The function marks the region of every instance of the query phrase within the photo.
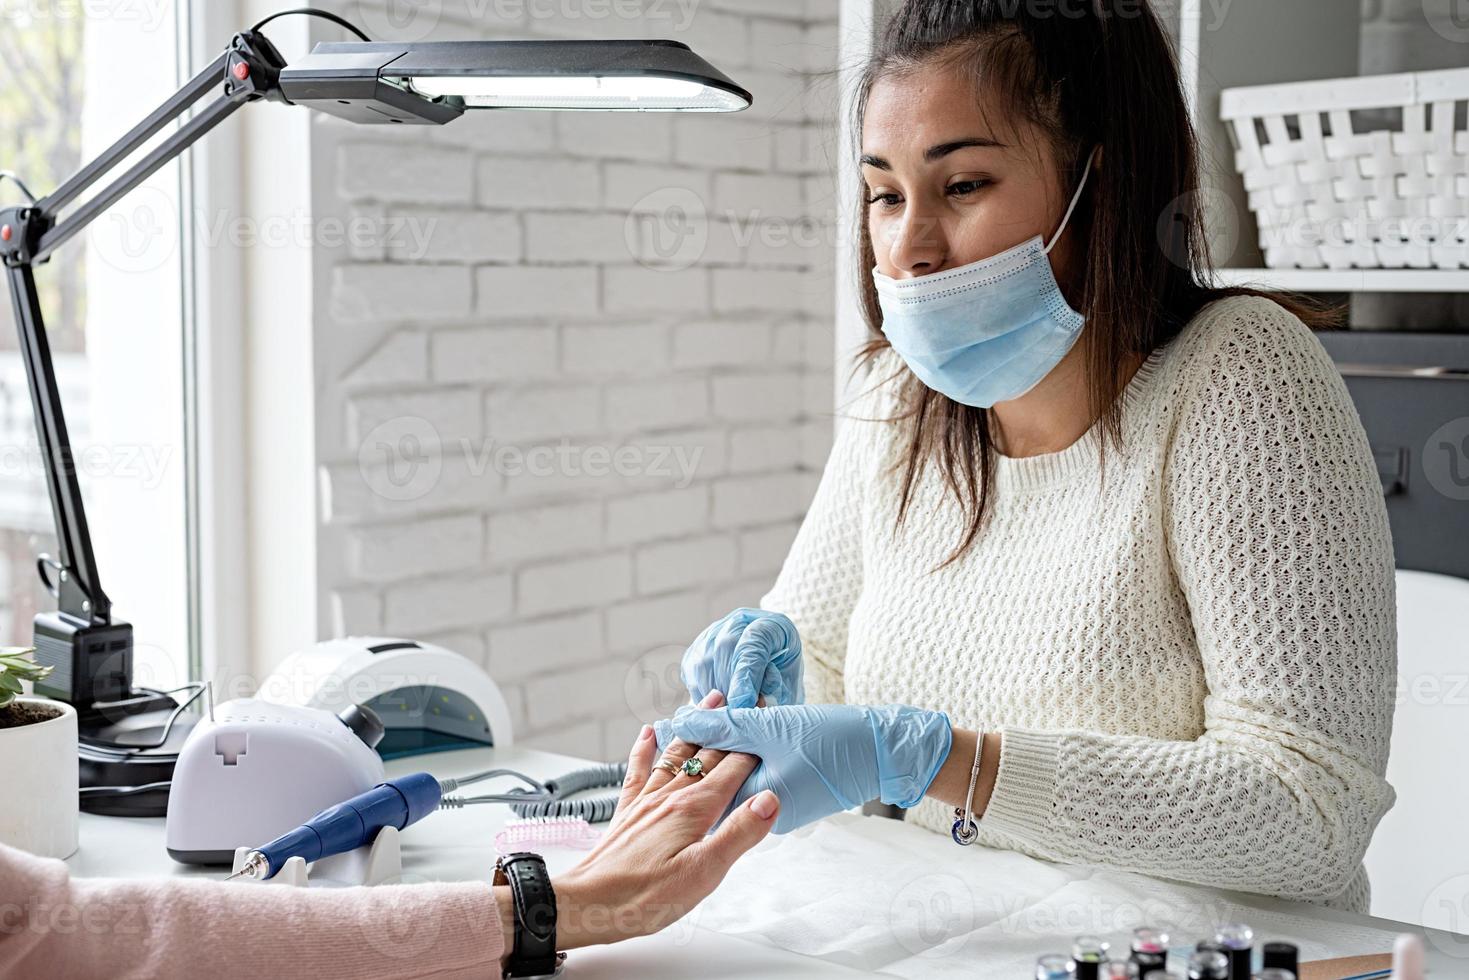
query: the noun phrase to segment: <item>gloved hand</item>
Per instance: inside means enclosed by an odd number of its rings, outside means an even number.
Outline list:
[[[804,697],[801,643],[795,625],[784,614],[740,607],[706,628],[685,651],[681,664],[681,678],[690,691],[692,702],[697,703],[711,690],[724,691],[729,707],[752,709],[763,694],[766,706],[803,703]]]
[[[947,757],[952,743],[952,728],[946,713],[899,705],[872,706],[816,704],[750,708],[701,709],[682,705],[671,720],[660,720],[654,725],[660,749],[675,737],[702,747],[757,755],[762,761],[739,789],[726,814],[766,788],[774,791],[781,802],[774,833],[785,833],[823,817],[875,799],[909,808],[921,800]]]

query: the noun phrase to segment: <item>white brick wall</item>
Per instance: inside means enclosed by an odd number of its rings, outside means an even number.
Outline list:
[[[317,439],[323,501],[318,548],[326,632],[383,631],[439,641],[485,664],[503,687],[524,743],[595,758],[622,758],[639,723],[672,710],[678,653],[704,625],[736,604],[754,604],[770,582],[797,528],[829,445],[832,329],[832,85],[813,75],[835,67],[837,0],[710,0],[697,4],[648,4],[646,18],[540,19],[536,9],[578,12],[580,4],[490,6],[447,0],[430,20],[394,21],[406,38],[656,36],[683,40],[756,94],[754,110],[734,116],[499,113],[467,116],[442,129],[353,127],[321,117],[314,134],[320,215],[366,220],[375,234],[319,258]],[[379,37],[393,36],[382,11],[363,0],[348,10]]]
[[[835,65],[837,0],[704,0],[683,27],[675,20],[475,20],[470,12],[516,8],[447,0],[428,37],[666,36],[685,41],[755,93],[757,106],[736,116],[500,113],[467,117],[441,129],[369,129],[316,120],[320,216],[365,219],[376,233],[328,255],[320,279],[317,439],[323,501],[318,545],[324,630],[334,633],[384,631],[437,640],[485,664],[503,686],[521,737],[529,744],[590,757],[620,758],[639,722],[671,710],[677,655],[700,628],[733,606],[758,601],[795,534],[829,446],[832,363],[834,92],[824,73]],[[1463,65],[1468,47],[1433,30],[1424,15],[1452,0],[1362,0],[1364,73]],[[1364,324],[1464,322],[1463,304],[1451,298],[1358,297],[1353,318]],[[384,19],[368,28],[387,37]]]

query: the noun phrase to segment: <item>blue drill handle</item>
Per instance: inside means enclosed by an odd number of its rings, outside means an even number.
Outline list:
[[[428,773],[416,773],[384,782],[351,799],[323,810],[305,823],[270,842],[255,849],[268,860],[267,879],[274,876],[292,856],[301,856],[308,864],[328,855],[348,852],[373,841],[381,828],[391,826],[400,830],[437,809],[442,798],[438,780]]]

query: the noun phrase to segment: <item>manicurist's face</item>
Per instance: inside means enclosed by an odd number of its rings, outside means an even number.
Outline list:
[[[1026,120],[1008,119],[997,104],[986,113],[985,97],[961,71],[935,65],[878,79],[870,93],[863,122],[861,171],[866,184],[867,216],[878,271],[897,280],[929,275],[985,259],[1039,234],[1049,241],[1061,219],[1072,188],[1062,188],[1050,144],[1039,129]],[[1070,229],[1049,255],[1060,282],[1068,281]]]

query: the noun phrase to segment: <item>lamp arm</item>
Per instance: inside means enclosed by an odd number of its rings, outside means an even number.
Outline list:
[[[57,537],[58,553],[54,580],[48,576],[45,557],[38,561],[38,570],[48,590],[57,598],[61,611],[95,624],[109,624],[111,604],[99,581],[56,379],[31,264],[17,263],[6,268],[23,361],[29,387]]]
[[[41,201],[0,209],[0,262],[5,266],[34,413],[58,542],[57,560],[37,563],[44,585],[57,598],[59,611],[92,627],[111,624],[111,604],[100,582],[34,276],[34,268],[111,206],[247,102],[268,98],[281,101],[278,79],[285,62],[267,38],[249,31],[235,35],[226,51],[121,138]],[[119,167],[128,156],[222,83],[222,93],[118,177],[61,218],[59,211]],[[54,580],[47,572],[48,564],[55,569]]]
[[[56,214],[79,196],[89,187],[114,169],[117,164],[190,107],[224,78],[229,54],[228,50],[221,53],[211,64],[199,72],[172,96],[95,158],[58,186],[53,192],[37,203],[39,208],[50,214]]]
[[[243,32],[234,36],[228,49],[141,122],[71,178],[35,205],[44,223],[30,260],[34,263],[44,262],[51,253],[147,178],[191,146],[245,103],[268,98],[280,101],[279,72],[286,64],[269,40],[256,33]],[[60,210],[117,167],[153,135],[178,118],[221,81],[224,89],[214,100],[104,188],[94,194],[63,219],[59,217]]]

